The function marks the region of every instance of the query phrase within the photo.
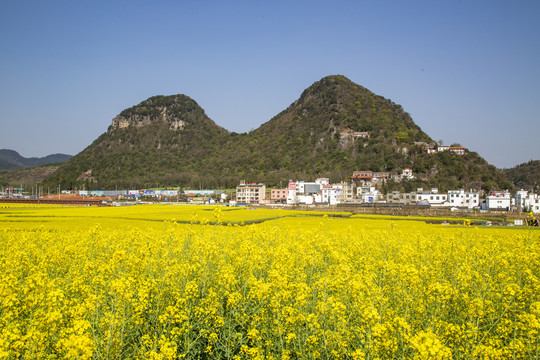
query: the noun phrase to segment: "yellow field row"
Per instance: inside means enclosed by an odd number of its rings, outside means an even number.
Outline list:
[[[529,228],[486,228],[432,225],[417,221],[325,216],[321,213],[182,206],[137,206],[120,208],[0,206],[0,358],[51,359],[175,359],[179,358],[236,359],[321,359],[340,358],[363,359],[532,359],[540,357],[540,231]],[[243,227],[241,223],[266,220]]]

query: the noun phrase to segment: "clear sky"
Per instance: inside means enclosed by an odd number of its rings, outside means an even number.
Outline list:
[[[124,109],[155,95],[186,94],[195,100],[215,122],[231,131],[242,132],[256,128],[289,106],[308,86],[328,75],[341,74],[402,106],[428,135],[447,144],[459,143],[478,153],[497,167],[510,167],[540,157],[540,1],[450,1],[384,1],[255,1],[54,1],[0,0],[0,148],[14,149],[26,157],[58,153],[77,154],[106,130],[113,118]]]

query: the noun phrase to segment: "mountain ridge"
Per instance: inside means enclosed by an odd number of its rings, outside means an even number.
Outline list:
[[[27,168],[34,167],[47,164],[64,162],[68,160],[73,156],[70,155],[60,153],[52,154],[42,157],[33,157],[27,158],[20,155],[17,151],[9,149],[0,149],[0,170],[7,170],[14,169]]]

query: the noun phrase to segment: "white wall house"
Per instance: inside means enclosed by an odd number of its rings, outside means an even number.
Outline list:
[[[287,204],[291,205],[298,204],[313,204],[313,195],[320,193],[322,185],[320,185],[329,179],[321,178],[314,182],[296,181],[297,182],[289,181],[289,187],[287,197]]]
[[[435,188],[428,192],[417,192],[416,197],[416,203],[428,203],[433,206],[448,206],[448,194],[441,193],[437,192],[439,191]]]
[[[370,203],[374,202],[378,202],[381,195],[379,191],[374,187],[358,187],[357,190],[357,196],[360,200],[361,202]]]
[[[515,204],[519,211],[531,211],[534,213],[540,213],[540,196],[536,194],[532,193],[530,194],[526,191],[522,189],[516,192],[515,197]]]
[[[522,211],[529,206],[527,206],[528,195],[528,191],[522,189],[518,191],[517,190],[514,199],[515,197],[515,205],[517,206],[518,210],[518,211]]]
[[[498,192],[490,192],[486,198],[485,206],[487,210],[509,211],[511,206],[511,200],[510,193],[506,191],[502,191]]]
[[[321,201],[322,203],[326,203],[332,205],[337,205],[341,190],[333,185],[324,185],[321,191]]]
[[[297,194],[296,187],[296,183],[292,181],[290,181],[288,190],[286,203],[289,205],[293,205],[298,203],[297,197],[296,192]]]
[[[311,205],[314,203],[314,199],[313,195],[297,195],[297,203],[301,205]]]
[[[398,191],[394,191],[390,193],[387,193],[387,203],[396,203],[410,205],[416,205],[417,203],[416,198],[417,192],[406,193],[402,193]]]
[[[353,185],[348,183],[340,183],[338,184],[323,185],[322,188],[318,194],[314,194],[314,198],[316,202],[334,205],[345,202],[349,201],[353,201],[354,197],[353,189]]]
[[[454,207],[463,208],[467,208],[471,209],[475,207],[478,207],[480,202],[479,193],[471,191],[466,192],[463,189],[459,190],[448,190],[448,201],[450,206]]]
[[[411,180],[415,178],[415,175],[414,177],[412,169],[408,168],[406,168],[402,170],[402,174],[400,175],[401,179],[406,179]]]
[[[539,214],[540,212],[540,196],[539,196],[536,194],[529,194],[528,198],[528,209],[534,213]]]

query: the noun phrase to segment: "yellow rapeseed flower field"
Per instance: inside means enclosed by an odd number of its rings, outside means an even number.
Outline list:
[[[419,219],[409,220],[296,211],[184,206],[138,206],[119,208],[32,206],[0,206],[0,359],[336,359],[540,359],[540,231],[529,228],[478,228],[465,221],[460,226],[429,225]]]

